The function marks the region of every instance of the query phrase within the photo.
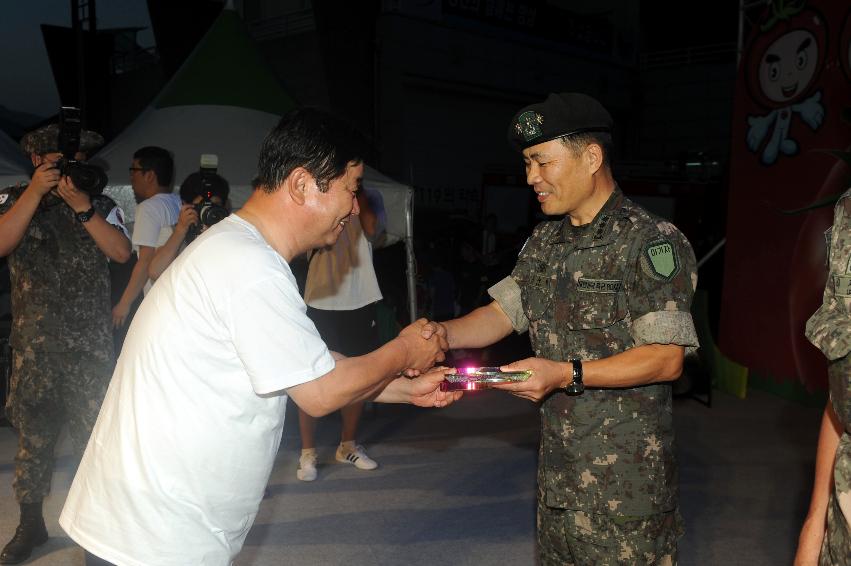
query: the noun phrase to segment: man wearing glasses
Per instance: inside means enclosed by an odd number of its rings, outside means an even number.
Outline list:
[[[179,216],[181,204],[179,196],[172,192],[174,165],[171,153],[161,147],[147,146],[135,151],[129,171],[131,184],[137,204],[132,237],[133,248],[137,255],[137,260],[125,289],[112,311],[113,326],[118,329],[124,326],[133,308],[134,303],[142,291],[149,289],[148,269],[157,248],[163,245],[168,238]]]

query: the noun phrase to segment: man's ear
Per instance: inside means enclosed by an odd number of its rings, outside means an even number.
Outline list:
[[[314,181],[312,176],[304,167],[296,167],[290,174],[285,181],[286,188],[294,202],[302,206],[306,200],[309,188]]]
[[[603,151],[601,146],[595,143],[591,143],[586,148],[585,154],[588,166],[592,175],[596,173],[603,165]]]
[[[34,167],[37,167],[41,165],[42,161],[41,156],[35,152],[31,152],[30,155],[31,161]]]

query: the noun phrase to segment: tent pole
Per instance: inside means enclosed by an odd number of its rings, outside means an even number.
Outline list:
[[[416,263],[413,244],[413,189],[409,188],[407,193],[405,210],[406,218],[405,242],[406,256],[406,266],[408,294],[408,305],[410,321],[412,323],[416,320],[417,312],[416,285]]]

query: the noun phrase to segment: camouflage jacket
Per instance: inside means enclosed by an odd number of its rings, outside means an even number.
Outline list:
[[[811,316],[806,325],[806,336],[834,364],[847,357],[851,349],[851,188],[840,197],[835,208],[833,225],[830,231],[828,260],[829,264],[829,272],[824,292],[822,306]],[[829,380],[831,400],[835,411],[843,423],[847,432],[851,432],[851,378],[843,371],[831,371],[829,375]]]
[[[694,252],[685,237],[672,224],[659,220],[629,200],[618,187],[590,225],[574,228],[567,219],[540,223],[527,242],[510,277],[494,286],[490,292],[512,319],[516,331],[528,330],[535,355],[555,361],[603,359],[643,344],[677,344],[695,348],[699,344],[689,310],[697,278]],[[589,389],[576,398],[557,391],[542,404],[542,432],[539,462],[539,488],[547,506],[630,517],[663,512],[677,507],[677,469],[675,457],[670,386],[666,383],[623,389]]]
[[[11,347],[19,350],[104,352],[111,358],[113,349],[108,261],[70,207],[53,195],[47,195],[32,218],[19,244],[8,257],[11,278],[13,319],[10,340]],[[6,214],[25,190],[25,184],[0,190],[0,214]],[[92,198],[92,205],[105,219],[116,206],[110,198],[101,195]]]

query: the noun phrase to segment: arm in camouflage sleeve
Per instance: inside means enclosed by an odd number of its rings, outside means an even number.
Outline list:
[[[17,200],[7,209],[1,210],[0,223],[0,257],[4,257],[10,254],[17,247],[24,235],[28,226],[34,215],[43,196],[55,186],[59,179],[58,171],[54,168],[52,163],[46,162],[35,169],[31,181]]]
[[[83,225],[98,247],[109,259],[122,264],[130,258],[130,242],[125,234],[107,221],[104,217],[97,213]],[[56,189],[56,193],[77,213],[85,212],[93,206],[91,199],[88,194],[77,189],[69,177],[62,177]]]
[[[806,337],[814,345],[821,350],[828,360],[835,360],[846,356],[851,350],[851,189],[841,197],[835,208],[828,261],[829,271],[824,291],[822,304],[806,323]]]
[[[690,312],[690,306],[697,278],[695,257],[688,242],[674,226],[661,221],[654,229],[649,229],[646,236],[638,239],[630,255],[634,258],[633,275],[627,289],[629,311],[633,322],[631,330],[634,346],[625,351],[600,360],[583,360],[584,383],[589,387],[609,388],[632,387],[673,380],[680,376],[686,347],[696,347],[698,343]],[[537,401],[556,388],[564,387],[572,381],[572,366],[569,362],[530,358],[503,367],[508,370],[532,369],[534,375],[524,383],[499,386],[521,397]]]

